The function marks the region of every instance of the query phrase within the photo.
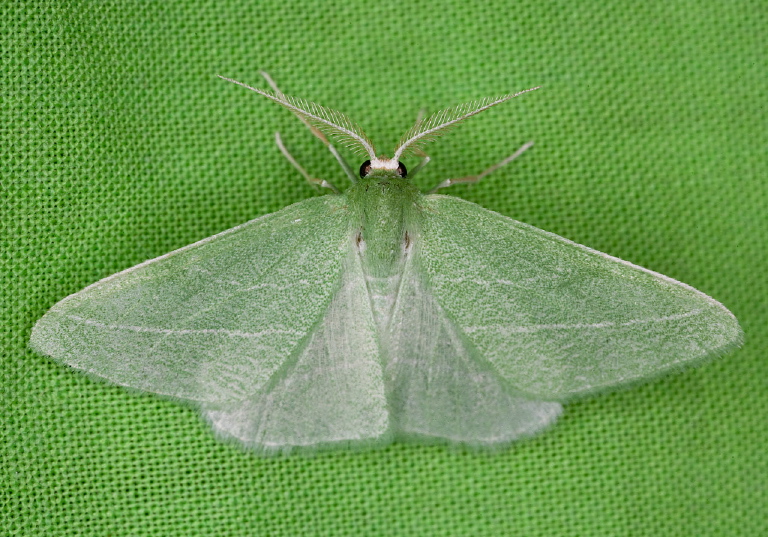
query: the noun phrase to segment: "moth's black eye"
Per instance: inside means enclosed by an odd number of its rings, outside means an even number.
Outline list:
[[[398,173],[401,178],[405,178],[407,175],[407,170],[405,166],[402,162],[398,161],[398,165],[397,170]]]
[[[366,160],[361,166],[359,172],[360,177],[363,178],[367,176],[370,173],[371,169],[371,162],[370,160]]]

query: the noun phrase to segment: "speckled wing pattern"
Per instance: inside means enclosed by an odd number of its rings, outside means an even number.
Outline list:
[[[216,402],[238,400],[260,388],[282,365],[283,360],[305,337],[339,285],[345,251],[347,222],[332,210],[333,197],[309,199],[110,276],[59,302],[33,327],[31,347],[71,366],[118,384],[188,400]]]
[[[741,343],[743,335],[736,318],[719,302],[683,283],[501,215],[459,198],[432,194],[424,198],[422,241],[419,259],[431,295],[445,315],[494,372],[527,397],[558,401],[649,377],[727,351]]]
[[[400,437],[433,440],[440,439],[471,446],[489,446],[506,443],[538,432],[554,422],[563,410],[558,402],[536,400],[521,393],[497,373],[474,344],[467,338],[462,329],[463,320],[449,315],[432,292],[421,268],[420,243],[427,248],[428,234],[423,241],[416,240],[411,255],[406,262],[388,330],[383,335],[388,393],[393,428]],[[442,264],[455,263],[450,259],[443,259]]]
[[[268,452],[327,445],[364,444],[390,437],[389,418],[381,366],[379,342],[360,260],[350,247],[345,260],[340,286],[301,346],[286,362],[283,369],[261,390],[246,400],[228,405],[203,404],[203,414],[219,434],[236,439],[246,445]]]

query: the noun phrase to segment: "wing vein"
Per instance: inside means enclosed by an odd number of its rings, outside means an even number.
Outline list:
[[[208,312],[215,307],[231,300],[236,296],[253,290],[253,286],[243,289],[237,289],[225,296],[215,303],[212,302],[208,307],[202,308],[193,314],[183,320],[185,324],[195,319]],[[274,260],[265,266],[259,273],[261,275],[271,270],[287,257],[290,251],[289,249],[284,249],[282,253]],[[152,352],[170,336],[170,333],[165,333],[148,347],[144,357],[150,356]]]
[[[88,319],[75,315],[63,315],[68,319],[88,325],[111,330],[122,330],[170,335],[211,334],[223,334],[228,336],[248,338],[257,338],[269,335],[280,334],[288,334],[301,335],[300,331],[281,329],[272,329],[254,333],[250,333],[236,330],[218,329],[185,329],[177,330],[130,325],[110,324],[102,323],[92,319]]]
[[[649,319],[635,319],[619,323],[608,321],[597,323],[585,323],[563,324],[559,323],[525,326],[519,326],[497,327],[498,330],[502,330],[506,333],[533,333],[548,330],[558,330],[615,328],[616,327],[628,326],[636,324],[648,324],[658,322],[674,321],[695,316],[703,313],[702,309],[696,309],[688,312]],[[482,327],[476,326],[464,328],[469,333],[487,329],[487,327]]]

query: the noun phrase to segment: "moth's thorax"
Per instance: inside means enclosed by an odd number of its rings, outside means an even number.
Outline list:
[[[406,178],[399,177],[394,173],[364,177],[347,191],[352,219],[351,233],[355,248],[360,256],[366,275],[377,278],[386,278],[399,271],[400,266],[409,249],[414,237],[419,233],[418,225],[419,217],[418,199],[422,195],[414,185]]]

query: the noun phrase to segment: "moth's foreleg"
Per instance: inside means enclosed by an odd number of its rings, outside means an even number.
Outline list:
[[[275,132],[275,138],[276,144],[283,155],[300,173],[311,185],[324,188],[328,188],[337,194],[341,193],[333,184],[324,179],[317,178],[310,175],[297,161],[284,145],[279,132]]]

